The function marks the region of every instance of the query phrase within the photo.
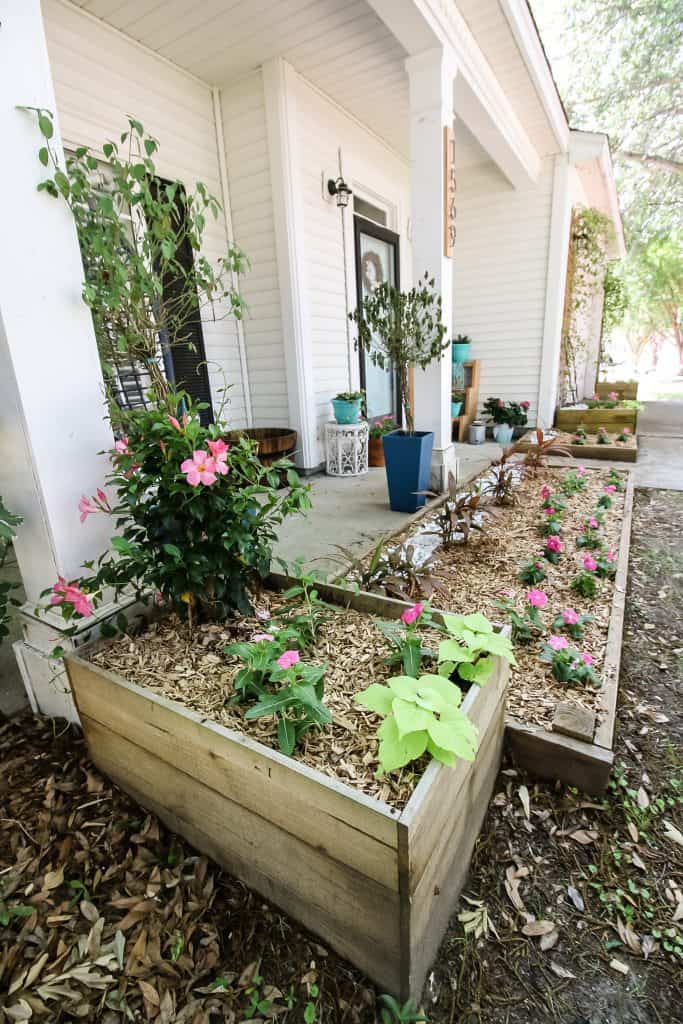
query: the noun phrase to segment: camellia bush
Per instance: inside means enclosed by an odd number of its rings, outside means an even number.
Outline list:
[[[218,423],[203,428],[199,420],[202,404],[194,405],[185,393],[176,392],[156,408],[131,412],[127,421],[128,435],[118,440],[110,454],[113,471],[93,497],[83,496],[78,506],[82,524],[90,515],[109,514],[116,528],[109,551],[85,566],[89,574],[71,582],[60,578],[45,594],[66,620],[89,617],[100,602],[123,594],[145,599],[151,594],[161,603],[188,619],[190,630],[199,619],[222,619],[235,611],[251,613],[250,591],[268,574],[277,528],[288,515],[310,508],[309,487],[302,484],[291,463],[283,459],[266,467],[258,460],[256,444],[245,436],[229,445],[223,440],[224,428]],[[288,485],[279,487],[283,474]]]

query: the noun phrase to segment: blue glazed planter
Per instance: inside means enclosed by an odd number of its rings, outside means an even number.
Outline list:
[[[416,432],[411,435],[403,431],[394,431],[383,436],[383,445],[391,511],[414,512],[425,504],[425,495],[416,493],[428,489],[434,436],[433,432]]]
[[[336,399],[332,400],[333,409],[336,422],[343,425],[357,423],[359,419],[362,399],[361,398],[351,401]]]
[[[463,404],[461,400],[460,402],[451,402],[451,416],[454,418],[460,415]]]
[[[457,363],[463,363],[469,360],[470,347],[470,343],[460,343],[452,342],[452,362]]]
[[[493,427],[493,435],[496,442],[502,445],[507,445],[511,442],[513,435],[513,426],[506,424],[498,424]]]

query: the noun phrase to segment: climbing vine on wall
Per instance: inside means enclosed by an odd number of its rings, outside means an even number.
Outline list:
[[[607,267],[607,247],[613,236],[613,227],[610,219],[596,208],[580,208],[574,211],[571,228],[570,249],[562,343],[563,379],[561,383],[562,401],[577,402],[580,397],[579,367],[584,363],[587,350],[586,329],[587,320],[594,297],[603,286]]]

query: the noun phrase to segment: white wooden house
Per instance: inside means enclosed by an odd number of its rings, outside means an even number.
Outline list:
[[[132,114],[160,141],[159,174],[193,183],[201,179],[224,203],[224,218],[211,226],[206,255],[216,256],[231,237],[245,250],[252,267],[239,283],[250,312],[242,324],[226,319],[203,323],[203,342],[212,392],[229,383],[233,426],[292,426],[299,434],[299,463],[308,471],[323,463],[323,429],[334,393],[359,386],[362,372],[347,319],[372,259],[404,287],[428,269],[441,292],[447,330],[469,334],[481,366],[481,394],[531,402],[530,421],[550,425],[555,407],[570,216],[577,201],[599,206],[613,217],[619,246],[623,244],[606,139],[571,133],[526,0],[54,0],[0,0],[0,137],[3,141],[0,200],[0,491],[25,520],[16,548],[29,603],[59,574],[71,578],[106,542],[105,522],[80,532],[73,513],[79,497],[99,485],[104,471],[97,452],[112,441],[102,414],[102,381],[90,314],[80,299],[81,265],[76,235],[66,207],[35,191],[41,176],[35,119],[19,107],[44,107],[56,113],[56,147],[87,145],[100,152],[104,140],[117,137]],[[416,425],[435,432],[434,467],[437,478],[454,458],[450,414],[450,355],[415,377]],[[443,255],[446,225],[444,127],[454,130],[457,235],[452,257]],[[339,208],[326,183],[341,176],[354,193],[345,211]],[[391,381],[366,380],[378,408],[392,401]],[[45,638],[28,632],[35,658]]]

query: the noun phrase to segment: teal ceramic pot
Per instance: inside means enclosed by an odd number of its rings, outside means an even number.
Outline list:
[[[470,348],[471,347],[469,342],[465,343],[460,343],[452,342],[452,362],[457,363],[463,363],[469,360]]]
[[[462,405],[463,405],[462,401],[458,402],[451,402],[451,416],[454,418],[458,417],[461,413]]]
[[[513,435],[513,426],[508,424],[496,424],[493,428],[493,435],[496,442],[504,446],[511,443]]]
[[[333,399],[332,403],[336,422],[342,425],[358,423],[360,415],[362,398],[359,398],[352,401]]]

